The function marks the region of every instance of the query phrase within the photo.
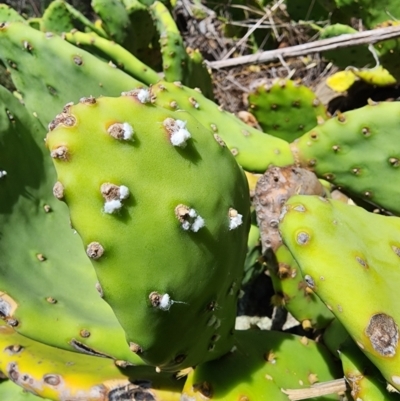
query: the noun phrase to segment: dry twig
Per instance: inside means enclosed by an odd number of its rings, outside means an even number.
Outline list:
[[[360,32],[352,34],[345,34],[335,37],[316,41],[299,45],[248,55],[219,61],[207,62],[208,67],[216,69],[241,65],[248,64],[265,63],[282,58],[297,57],[326,51],[341,48],[366,44],[373,44],[385,40],[395,38],[400,36],[400,26],[387,27]]]
[[[315,384],[309,388],[288,390],[281,389],[282,392],[286,394],[291,401],[303,400],[325,395],[340,393],[344,393],[347,389],[346,382],[344,378],[339,379],[326,382],[320,383]]]

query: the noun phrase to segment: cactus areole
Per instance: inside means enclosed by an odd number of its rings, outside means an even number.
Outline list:
[[[215,139],[213,131],[205,127],[184,111],[169,111],[141,100],[139,91],[132,91],[119,98],[102,98],[68,107],[67,113],[74,125],[64,124],[65,119],[55,118],[56,124],[50,124],[47,145],[53,158],[63,192],[62,200],[69,205],[72,225],[82,238],[84,248],[96,271],[105,301],[109,303],[123,328],[131,351],[141,356],[145,362],[162,370],[175,371],[219,357],[232,348],[237,299],[239,295],[249,227],[249,192],[245,176],[229,150]],[[58,157],[60,148],[69,157]]]

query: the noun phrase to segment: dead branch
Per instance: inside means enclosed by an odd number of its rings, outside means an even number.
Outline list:
[[[281,389],[281,391],[287,395],[291,401],[302,400],[308,399],[324,395],[343,393],[345,392],[347,388],[345,378],[340,378],[342,379],[338,379],[326,382],[320,383],[315,384],[309,388],[299,389],[285,389],[287,390]]]
[[[382,28],[359,32],[352,34],[344,34],[336,37],[314,41],[312,42],[269,51],[224,60],[220,60],[206,63],[211,68],[216,69],[228,67],[232,67],[245,64],[251,64],[264,63],[285,58],[290,58],[303,56],[335,49],[366,44],[373,44],[382,41],[395,38],[400,36],[400,26],[393,26]]]

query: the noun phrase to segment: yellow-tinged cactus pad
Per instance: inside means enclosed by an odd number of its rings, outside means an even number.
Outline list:
[[[338,201],[312,196],[294,196],[288,202],[280,226],[283,240],[298,263],[308,285],[325,303],[341,322],[360,348],[395,388],[400,389],[400,353],[398,348],[400,316],[398,305],[398,291],[400,283],[400,243],[399,239],[400,225],[400,218],[379,215],[368,212],[360,207],[348,205]]]
[[[181,401],[202,401],[206,400],[221,401],[239,400],[244,401],[289,401],[289,397],[281,389],[290,389],[307,388],[314,384],[340,377],[341,374],[328,350],[324,346],[304,337],[274,331],[249,330],[235,332],[235,346],[230,353],[217,360],[204,363],[193,370],[188,377],[182,393]],[[318,401],[336,400],[340,399],[338,395],[318,397]]]
[[[58,173],[58,181],[54,187],[55,196],[66,201],[70,209],[72,225],[81,236],[85,250],[95,267],[104,299],[110,304],[126,333],[126,338],[132,352],[138,354],[148,363],[165,370],[179,370],[219,356],[229,351],[233,342],[232,331],[235,323],[236,303],[240,291],[250,220],[249,191],[245,175],[223,142],[185,111],[173,112],[151,105],[148,90],[143,89],[126,93],[120,98],[87,99],[74,106],[68,106],[50,125],[47,143]]]
[[[31,340],[17,333],[11,328],[1,323],[0,328],[0,368],[12,381],[33,394],[56,401],[105,401],[142,399],[154,401],[176,401],[180,400],[181,383],[168,374],[155,372],[153,368],[147,367],[132,367],[120,370],[111,359],[95,357],[62,350]]]
[[[337,355],[341,360],[345,378],[351,390],[351,395],[354,400],[371,401],[392,401],[399,400],[399,394],[394,391],[390,391],[390,388],[378,370],[362,352],[354,341],[350,337],[345,329],[338,319],[334,319],[324,332],[323,337],[323,341],[333,354]]]
[[[12,380],[6,380],[0,380],[0,399],[3,401],[50,401],[47,399],[39,398],[35,395],[27,391],[13,382]]]

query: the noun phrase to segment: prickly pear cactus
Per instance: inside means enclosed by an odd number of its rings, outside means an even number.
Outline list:
[[[101,19],[104,30],[109,36],[113,40],[121,45],[126,39],[126,37],[130,29],[130,22],[128,13],[123,3],[119,0],[92,0],[91,4],[95,12]]]
[[[102,37],[107,37],[107,34],[101,29],[89,20],[81,13],[71,5],[63,0],[53,0],[46,9],[40,21],[40,30],[44,32],[51,32],[55,34],[60,34],[68,32],[78,29],[82,31],[88,30],[93,32]]]
[[[19,333],[33,339],[59,348],[126,361],[135,364],[141,363],[141,359],[131,353],[124,339],[124,333],[111,309],[100,297],[96,287],[97,279],[83,251],[78,237],[69,226],[68,209],[52,197],[52,188],[56,178],[54,168],[48,156],[43,139],[46,132],[37,119],[8,91],[0,86],[0,251],[1,255],[0,290],[0,316]]]
[[[144,85],[113,66],[101,61],[89,53],[70,44],[61,38],[50,33],[45,34],[16,21],[15,23],[0,23],[0,59],[7,67],[14,83],[28,110],[36,116],[45,127],[66,103],[72,101],[77,102],[82,96],[98,96],[102,95],[115,96],[122,91],[131,89]],[[54,68],[47,68],[52,64]]]
[[[245,176],[220,138],[204,127],[186,112],[172,112],[156,107],[150,103],[150,93],[146,90],[131,91],[119,98],[89,98],[74,106],[68,106],[51,124],[47,142],[58,173],[58,181],[54,188],[55,197],[66,201],[70,209],[72,225],[80,234],[88,256],[92,261],[97,273],[105,300],[110,304],[124,329],[132,352],[140,355],[146,362],[166,370],[176,370],[195,365],[204,360],[213,359],[227,352],[233,344],[232,330],[234,326],[237,300],[242,277],[249,225],[249,192]]]
[[[390,388],[378,370],[362,352],[354,341],[350,337],[345,329],[338,319],[334,319],[323,333],[323,341],[333,354],[338,356],[341,360],[344,374],[347,382],[351,389],[351,395],[354,400],[360,399],[364,401],[394,401],[399,399],[399,394],[395,391],[390,391]]]
[[[362,108],[341,114],[316,127],[297,140],[292,145],[292,149],[301,165],[314,171],[318,176],[327,180],[340,187],[345,191],[370,203],[379,206],[396,214],[400,214],[400,207],[397,197],[393,195],[393,191],[400,186],[400,151],[393,146],[400,133],[398,129],[400,122],[400,102],[383,102],[381,103],[372,103]]]
[[[0,322],[0,368],[9,379],[26,390],[40,397],[57,401],[98,401],[146,399],[157,401],[179,401],[182,384],[171,375],[164,373],[156,373],[153,368],[144,366],[119,369],[111,359],[78,354],[53,347],[32,340],[17,333],[11,328]]]
[[[159,74],[143,63],[132,54],[121,46],[114,42],[90,33],[85,33],[77,31],[73,31],[65,34],[64,36],[67,41],[86,50],[87,51],[98,56],[102,59],[108,60],[116,66],[134,78],[147,85],[153,84],[159,81]]]
[[[172,111],[180,110],[184,110],[193,116],[208,129],[211,128],[213,132],[224,141],[237,161],[245,170],[264,173],[269,165],[283,166],[294,163],[294,159],[289,146],[288,142],[264,133],[248,125],[230,113],[223,110],[197,90],[185,87],[179,82],[170,83],[166,82],[160,82],[155,85],[151,86],[151,101],[156,105]]]
[[[285,393],[285,389],[295,389],[308,387],[316,383],[334,379],[340,375],[340,370],[336,367],[333,359],[325,347],[307,338],[279,332],[256,330],[248,330],[244,331],[235,331],[235,346],[230,353],[217,360],[205,363],[195,368],[189,375],[182,393],[182,401],[212,400],[225,401],[237,400],[278,401],[286,401],[290,399]],[[316,398],[320,401],[340,400],[338,394]]]
[[[317,194],[321,196],[327,196],[327,191],[314,174],[310,171],[293,166],[281,167],[270,167],[258,181],[255,190],[253,201],[260,229],[263,257],[271,277],[275,292],[272,301],[277,306],[284,306],[302,325],[304,329],[319,328],[325,327],[333,318],[332,314],[315,294],[307,287],[298,265],[283,243],[278,227],[278,222],[286,201],[295,194]]]
[[[325,120],[328,118],[326,109],[321,103],[312,90],[298,82],[287,80],[277,80],[271,85],[260,86],[254,91],[250,93],[248,99],[250,106],[249,111],[255,116],[263,131],[269,134],[283,139],[290,142],[304,134],[316,125],[319,120]]]
[[[400,314],[397,306],[397,294],[400,281],[399,265],[400,245],[398,238],[400,227],[400,218],[384,216],[368,212],[360,207],[348,205],[342,202],[311,196],[294,196],[288,202],[280,226],[283,239],[299,265],[309,287],[318,295],[341,322],[359,347],[381,372],[385,379],[396,388],[400,390],[400,368],[398,348]]]
[[[16,384],[11,380],[0,380],[0,396],[3,401],[43,401],[43,398],[39,398],[32,393],[28,392]],[[49,401],[49,399],[44,399],[45,401]]]

